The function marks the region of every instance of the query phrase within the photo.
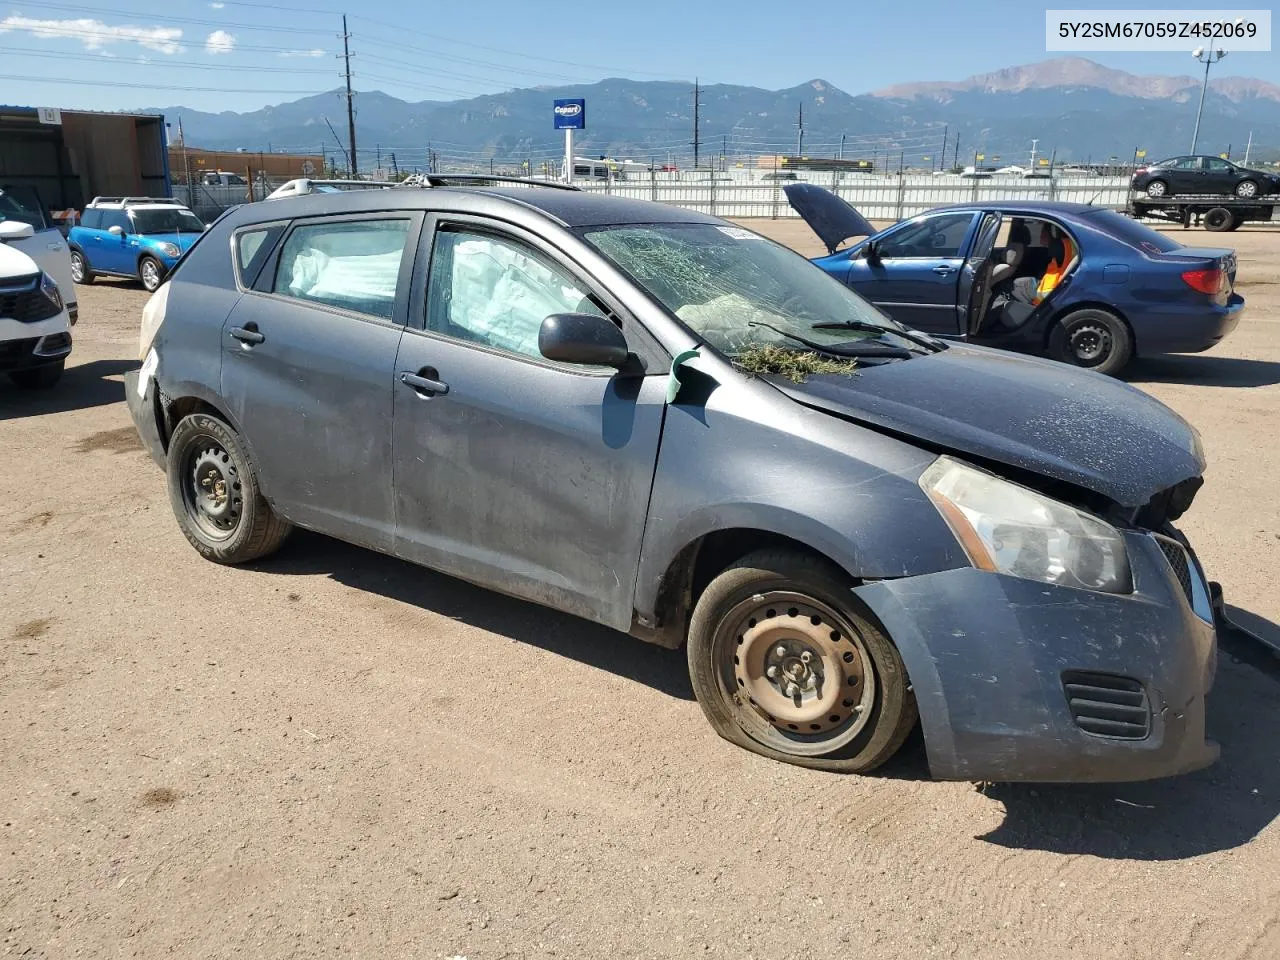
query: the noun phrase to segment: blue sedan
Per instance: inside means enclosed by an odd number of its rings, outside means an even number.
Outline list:
[[[1245,301],[1234,291],[1237,263],[1233,249],[1188,247],[1112,210],[1080,204],[1045,202],[987,202],[934,209],[878,232],[844,200],[813,184],[795,183],[784,188],[790,202],[829,249],[816,263],[902,324],[933,334],[996,347],[1038,353],[1111,375],[1120,371],[1134,355],[1201,352],[1217,344],[1238,325]],[[855,236],[866,238],[843,250],[839,246]]]

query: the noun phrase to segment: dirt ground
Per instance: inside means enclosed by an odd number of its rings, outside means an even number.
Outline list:
[[[137,445],[122,398],[121,373],[134,366],[142,291],[121,281],[83,288],[73,364],[57,390],[36,397],[0,387],[0,957],[253,957],[257,958],[752,957],[1276,958],[1280,952],[1280,689],[1275,676],[1224,657],[1210,705],[1211,734],[1223,744],[1215,767],[1171,782],[1082,788],[930,783],[918,739],[883,774],[859,779],[809,772],[756,758],[715,738],[693,702],[681,655],[315,535],[297,535],[279,555],[248,570],[204,563],[178,533],[158,471]],[[1280,232],[1235,232],[1248,317],[1226,342],[1206,355],[1142,360],[1131,378],[1201,428],[1210,461],[1205,487],[1183,525],[1242,618],[1275,635],[1280,617],[1280,503],[1276,495],[1280,409]],[[796,245],[812,242],[797,223],[751,224]]]

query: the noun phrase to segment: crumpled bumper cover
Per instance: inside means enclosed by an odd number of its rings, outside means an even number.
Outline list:
[[[132,370],[124,374],[126,404],[143,445],[151,455],[153,459],[162,470],[166,468],[166,457],[164,444],[160,435],[155,402],[156,383],[153,377],[148,377],[143,395],[139,395],[138,386],[140,370]]]
[[[917,699],[932,774],[939,779],[1066,782],[1142,780],[1175,775],[1207,766],[1218,757],[1218,745],[1205,739],[1205,695],[1212,682],[1216,658],[1215,628],[1194,613],[1156,541],[1140,533],[1126,535],[1135,583],[1135,594],[1122,596],[1099,594],[969,569],[864,584],[854,590],[881,621],[903,656]],[[1140,741],[1094,735],[1077,726],[1064,691],[1062,674],[1075,671],[1097,672],[1136,679],[1145,687],[1151,708],[1150,734]]]

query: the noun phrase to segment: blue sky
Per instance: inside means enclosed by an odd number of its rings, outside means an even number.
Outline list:
[[[480,0],[469,3],[348,4],[356,90],[380,89],[406,99],[453,99],[517,87],[597,80],[607,76],[751,84],[776,90],[821,76],[852,94],[912,80],[952,80],[998,68],[1044,60],[1044,4],[951,2],[789,4],[760,0],[714,3],[644,2],[565,4]],[[248,110],[338,86],[342,0],[272,0],[268,3],[168,0],[162,4],[120,0],[109,5],[88,0],[45,0],[23,4],[0,0],[0,103],[108,110],[179,104],[202,110]],[[1084,54],[1102,63],[1135,73],[1194,74],[1200,69],[1188,53]],[[1280,58],[1274,53],[1234,53],[1214,67],[1214,76],[1245,75],[1280,83]],[[1116,3],[1111,6],[1206,9],[1215,5]]]

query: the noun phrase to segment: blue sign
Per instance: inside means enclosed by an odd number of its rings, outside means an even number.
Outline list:
[[[555,99],[554,104],[554,129],[586,129],[586,114],[585,99]]]

